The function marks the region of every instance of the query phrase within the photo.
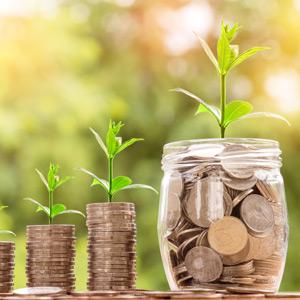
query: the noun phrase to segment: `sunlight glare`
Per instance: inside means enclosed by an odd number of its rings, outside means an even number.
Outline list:
[[[267,92],[271,97],[275,99],[282,110],[287,113],[291,113],[300,110],[300,77],[296,71],[292,70],[284,70],[268,77],[265,83],[265,88]]]
[[[160,15],[159,23],[160,23],[165,32],[165,45],[170,53],[176,55],[180,55],[184,53],[197,45],[197,40],[193,33],[194,31],[200,34],[204,39],[212,27],[214,18],[212,9],[207,2],[200,2],[198,3],[191,3],[177,10],[167,10]]]

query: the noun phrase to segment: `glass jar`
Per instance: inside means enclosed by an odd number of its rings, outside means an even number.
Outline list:
[[[181,141],[165,145],[162,163],[164,174],[162,182],[158,224],[158,232],[163,263],[169,285],[172,290],[188,289],[239,292],[277,292],[282,278],[286,258],[288,233],[287,214],[283,179],[280,173],[281,161],[279,145],[277,141],[258,139],[216,139]]]

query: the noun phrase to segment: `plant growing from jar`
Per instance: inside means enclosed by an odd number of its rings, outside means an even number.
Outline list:
[[[102,187],[105,191],[107,195],[107,201],[112,202],[114,196],[119,192],[123,190],[134,189],[146,189],[151,190],[157,193],[157,191],[152,187],[148,185],[144,184],[133,184],[132,179],[127,176],[118,176],[114,177],[114,162],[117,155],[132,145],[139,141],[144,140],[141,138],[132,138],[122,143],[122,138],[118,136],[120,129],[125,125],[121,122],[110,121],[108,129],[106,136],[106,144],[101,137],[94,129],[90,128],[90,130],[93,134],[101,148],[104,152],[107,160],[108,172],[108,178],[106,179],[99,178],[98,176],[88,170],[84,168],[78,168],[83,172],[91,176],[93,179],[91,186],[98,186]]]
[[[206,42],[197,34],[196,34],[203,49],[214,66],[218,74],[220,82],[220,96],[219,107],[210,104],[185,89],[179,88],[172,89],[171,91],[180,92],[192,98],[200,103],[196,114],[205,113],[211,114],[217,122],[220,130],[220,137],[225,138],[225,132],[228,126],[235,121],[253,118],[268,117],[281,120],[289,124],[289,123],[283,116],[269,112],[253,112],[253,106],[249,102],[241,100],[235,100],[227,101],[227,79],[230,71],[257,53],[271,48],[265,47],[253,47],[241,53],[239,51],[239,45],[235,44],[232,44],[240,28],[240,26],[236,23],[232,26],[222,23],[220,36],[217,43],[217,58]]]
[[[220,138],[179,141],[165,145],[162,163],[164,177],[162,181],[158,225],[158,229],[161,253],[167,278],[171,289],[175,290],[189,288],[202,289],[214,291],[218,289],[228,292],[248,293],[269,292],[273,293],[278,291],[283,272],[286,257],[288,231],[283,179],[280,173],[281,161],[279,143],[273,140],[246,138],[225,138],[226,129],[235,121],[260,117],[270,117],[289,123],[284,117],[270,112],[253,112],[253,107],[248,101],[234,100],[227,102],[226,86],[227,78],[231,70],[257,53],[269,49],[265,47],[253,47],[239,54],[239,46],[232,43],[239,29],[238,23],[231,26],[222,22],[220,34],[217,44],[217,58],[204,40],[198,36],[201,45],[216,69],[220,80],[220,107],[209,104],[185,89],[177,88],[173,90],[184,94],[199,102],[197,114],[207,112],[215,118],[220,129]]]
[[[37,206],[36,212],[41,212],[45,213],[48,218],[48,223],[49,225],[53,223],[54,219],[58,216],[65,214],[77,214],[86,217],[83,213],[77,210],[67,209],[65,205],[60,203],[54,203],[54,192],[61,186],[66,183],[74,177],[69,176],[61,177],[58,174],[59,169],[59,165],[57,164],[50,163],[49,170],[48,169],[47,179],[37,168],[36,171],[45,187],[47,188],[48,196],[48,206],[43,205],[38,201],[32,198],[27,197],[23,199],[31,202]]]

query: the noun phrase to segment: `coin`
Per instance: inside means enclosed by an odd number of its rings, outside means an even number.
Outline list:
[[[194,186],[190,192],[189,196],[186,201],[185,206],[188,218],[196,225],[201,227],[206,228],[214,221],[219,219],[223,217],[224,213],[223,201],[223,183],[219,178],[215,177],[208,177],[197,181]],[[210,209],[213,207],[215,209]]]
[[[131,288],[135,285],[136,275],[136,234],[135,211],[134,205],[123,203],[110,205],[106,203],[105,205],[88,205],[87,210],[88,242],[87,248],[88,252],[88,269],[89,273],[88,280],[88,290],[100,290],[98,289],[108,290],[112,289],[119,290],[127,290]]]
[[[14,267],[14,256],[15,244],[12,242],[6,242],[2,241],[4,242],[0,242],[0,293],[10,293],[13,287]]]
[[[272,207],[268,201],[263,197],[257,194],[251,194],[245,198],[241,206],[240,211],[241,216],[244,222],[253,235],[262,236],[268,234],[273,229],[274,223],[274,216]]]
[[[253,192],[253,189],[248,189],[250,190],[246,190],[240,193],[234,198],[232,202],[234,208],[236,206],[241,202],[249,195]]]
[[[276,240],[275,237],[274,232],[271,232],[268,236],[264,237],[257,237],[250,235],[249,236],[250,249],[248,254],[246,260],[249,259],[262,260],[266,259],[272,255],[275,249],[275,244]]]
[[[229,216],[225,216],[225,217],[217,221],[211,225],[208,231],[208,240],[211,247],[217,252],[222,255],[227,256],[231,256],[236,255],[242,252],[247,247],[248,241],[248,235],[247,230],[244,224],[237,218]]]
[[[185,258],[185,264],[189,274],[195,279],[201,282],[210,282],[214,281],[219,278],[222,272],[223,266],[222,261],[220,256],[210,248],[201,246],[197,246],[190,250],[187,254]]]
[[[173,229],[180,217],[180,206],[181,208],[180,200],[183,190],[183,183],[182,178],[179,172],[176,172],[171,175],[169,179],[169,183],[166,190],[162,192],[168,193],[167,194],[168,204],[167,203],[168,208],[166,210],[168,214],[167,219],[167,227],[171,229],[172,227]]]
[[[230,216],[232,212],[233,208],[233,203],[232,199],[230,195],[224,187],[224,193],[223,197],[224,201],[224,215],[226,216]]]
[[[74,287],[75,277],[74,272],[75,250],[75,229],[74,225],[50,225],[38,226],[29,226],[27,229],[27,237],[26,248],[27,250],[26,265],[27,285],[33,287],[42,286],[59,287],[66,291],[71,291]]]
[[[225,185],[231,188],[239,191],[243,191],[251,189],[256,184],[257,180],[258,179],[254,176],[247,179],[242,179],[226,177],[223,178],[223,181]]]
[[[271,184],[265,181],[259,180],[258,181],[256,185],[258,189],[262,195],[264,197],[269,201],[275,203],[280,203],[279,199],[280,199],[278,192]]]

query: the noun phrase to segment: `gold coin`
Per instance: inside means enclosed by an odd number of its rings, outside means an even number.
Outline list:
[[[217,221],[211,225],[208,231],[208,240],[210,245],[215,251],[224,256],[230,256],[237,255],[245,250],[248,244],[248,235],[247,230],[244,224],[237,218],[229,216],[225,216],[225,217]]]

